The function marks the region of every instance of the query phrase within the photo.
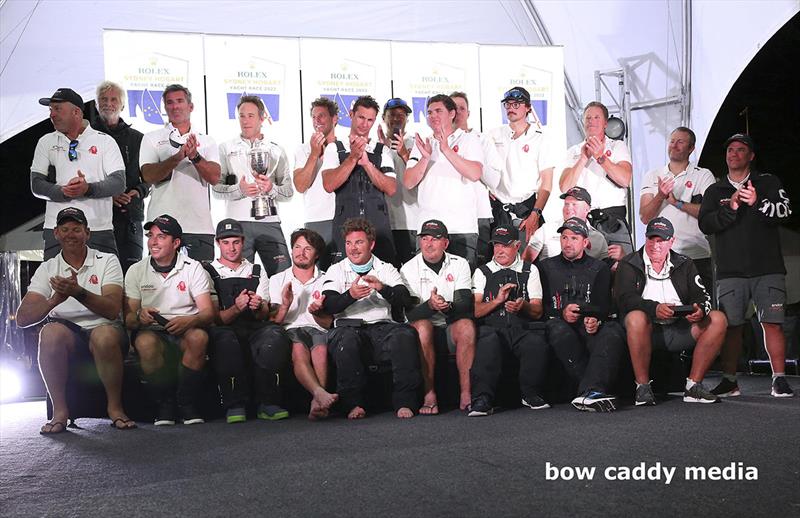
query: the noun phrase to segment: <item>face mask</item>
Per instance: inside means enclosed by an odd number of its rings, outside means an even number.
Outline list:
[[[360,275],[366,274],[372,269],[374,258],[374,256],[371,256],[369,261],[363,265],[359,265],[353,264],[348,258],[348,262],[352,270],[356,273]]]

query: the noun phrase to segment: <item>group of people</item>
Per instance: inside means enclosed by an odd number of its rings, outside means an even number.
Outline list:
[[[618,404],[611,390],[628,354],[636,377],[635,405],[656,404],[649,378],[652,350],[694,350],[683,401],[709,403],[740,394],[735,375],[747,308],[754,302],[773,368],[772,396],[794,395],[784,375],[785,342],[782,331],[785,275],[777,227],[790,213],[789,198],[776,176],[754,172],[755,144],[748,135],[736,134],[725,143],[728,174],[720,179],[689,161],[696,139],[690,128],[679,127],[669,135],[669,164],[647,174],[641,192],[640,217],[647,226],[644,247],[633,250],[626,205],[633,169],[627,145],[604,135],[609,115],[602,103],[590,102],[584,110],[585,139],[559,160],[545,130],[536,123],[528,90],[514,86],[501,99],[509,123],[482,135],[468,127],[469,106],[466,94],[434,95],[426,102],[431,138],[405,135],[409,107],[403,99],[392,98],[381,108],[371,96],[358,97],[351,108],[349,138],[337,140],[338,105],[324,97],[310,103],[314,134],[296,152],[293,172],[282,147],[266,139],[261,128],[267,113],[259,97],[243,95],[237,106],[241,135],[220,145],[191,126],[192,94],[180,84],[165,87],[163,101],[169,123],[143,136],[119,118],[125,97],[122,87],[107,81],[97,87],[97,120],[83,120],[83,99],[65,87],[39,102],[49,107],[55,131],[39,140],[31,168],[31,191],[47,201],[44,229],[45,261],[33,278],[16,316],[20,327],[47,321],[40,334],[39,365],[53,404],[53,417],[40,432],[63,433],[69,416],[65,391],[70,356],[93,357],[108,397],[108,414],[115,429],[133,428],[121,404],[122,359],[131,343],[140,359],[143,383],[157,406],[156,425],[203,422],[196,407],[209,357],[229,423],[244,421],[251,403],[262,420],[287,418],[281,393],[289,369],[311,395],[309,419],[324,418],[336,407],[352,419],[365,417],[365,378],[374,365],[391,365],[395,414],[401,418],[440,412],[433,378],[438,347],[455,354],[460,388],[459,407],[471,416],[491,415],[505,356],[518,357],[521,405],[533,409],[549,408],[543,389],[550,365],[559,364],[579,410],[612,411]],[[304,195],[306,225],[292,233],[287,247],[274,202],[289,199],[296,189]],[[556,172],[563,202],[561,219],[543,221]],[[722,350],[723,380],[713,391],[703,387],[704,374]],[[213,228],[209,196],[225,200],[226,217]],[[713,309],[708,289],[715,281],[720,310]],[[715,235],[715,264],[705,235]],[[328,361],[335,365],[336,380],[328,380]],[[369,136],[380,113],[377,141]],[[144,229],[149,255],[142,259]],[[150,197],[145,219],[143,197]]]

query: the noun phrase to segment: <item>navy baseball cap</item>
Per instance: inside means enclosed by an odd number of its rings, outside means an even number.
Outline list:
[[[49,106],[51,103],[68,102],[83,110],[84,104],[82,97],[73,90],[68,88],[58,88],[51,97],[41,98],[38,101],[40,105]]]
[[[585,221],[577,217],[571,217],[564,221],[561,227],[556,230],[559,234],[566,230],[570,230],[573,232],[583,235],[584,237],[588,237],[589,232],[588,227]]]
[[[529,92],[525,88],[516,86],[506,92],[501,102],[513,101],[519,102],[523,102],[526,104],[530,105],[531,101],[531,97]]]
[[[580,201],[584,201],[590,205],[591,205],[591,195],[586,189],[576,186],[569,189],[559,197],[562,199],[566,199],[568,197],[572,197]]]
[[[507,245],[519,240],[519,231],[512,225],[499,225],[493,230],[490,243],[497,243]]]
[[[401,98],[392,98],[387,101],[384,106],[383,113],[385,113],[389,110],[396,108],[401,108],[408,114],[412,113],[412,109],[408,105],[406,101]]]
[[[751,151],[754,151],[755,145],[753,139],[747,134],[738,133],[733,135],[726,140],[724,145],[724,149],[727,150],[728,146],[733,142],[739,142],[744,144],[749,147]]]
[[[216,239],[221,239],[231,237],[244,237],[244,232],[241,223],[233,219],[229,218],[219,222],[216,228]]]
[[[175,218],[167,214],[164,214],[145,224],[143,229],[148,230],[155,225],[164,234],[169,235],[175,238],[179,238],[182,237],[182,227]]]
[[[435,219],[432,219],[427,221],[422,224],[421,229],[418,233],[418,236],[423,236],[427,235],[438,238],[449,238],[448,230],[443,222]]]
[[[674,234],[674,228],[672,223],[667,219],[663,217],[658,217],[651,220],[646,227],[646,237],[648,238],[656,236],[666,240],[672,238]]]
[[[57,225],[62,225],[66,221],[74,221],[78,223],[83,225],[88,226],[88,222],[84,213],[81,209],[74,207],[68,207],[58,212],[56,219]]]

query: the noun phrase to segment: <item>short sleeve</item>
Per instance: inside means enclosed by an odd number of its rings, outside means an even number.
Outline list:
[[[47,175],[49,167],[51,163],[49,158],[47,141],[46,136],[39,140],[36,146],[31,167],[31,171]]]
[[[306,151],[305,146],[306,145],[300,144],[297,148],[295,152],[294,159],[294,168],[303,168],[307,161],[310,154],[310,147],[308,152]]]
[[[392,177],[396,177],[394,166],[394,161],[392,157],[390,148],[387,146],[382,146],[381,159],[381,171],[387,176]]]
[[[656,195],[658,191],[658,183],[657,179],[659,170],[650,171],[644,178],[640,192],[640,197],[646,194]]]
[[[531,269],[527,284],[527,289],[530,299],[542,299],[542,288],[538,269],[535,265],[531,265]]]
[[[141,300],[142,298],[140,288],[140,280],[142,276],[143,268],[143,263],[139,262],[131,266],[125,276],[125,296],[131,299]]]
[[[473,275],[472,280],[472,290],[474,294],[478,294],[483,295],[486,285],[486,279],[483,273],[480,269],[476,269]]]
[[[119,147],[114,139],[108,136],[105,143],[105,151],[103,154],[103,170],[105,177],[116,171],[124,171],[126,170]]]
[[[219,148],[213,138],[207,135],[203,135],[203,139],[205,142],[201,147],[199,151],[205,160],[211,162],[220,163],[220,155]]]
[[[193,297],[205,293],[209,293],[212,291],[211,286],[211,280],[208,272],[204,269],[200,263],[193,264],[193,269],[190,280],[190,292]]]
[[[457,261],[459,266],[456,275],[454,290],[471,290],[472,286],[472,282],[469,264],[466,260],[462,261]]]
[[[330,143],[332,144],[327,145],[323,154],[323,160],[321,168],[321,171],[338,168],[340,164],[337,147],[334,143]]]
[[[160,162],[157,150],[153,141],[153,133],[149,133],[143,136],[141,144],[139,158],[139,162],[140,168],[148,164],[154,164]]]
[[[33,276],[28,287],[28,291],[37,293],[47,298],[51,296],[53,292],[49,282],[50,276],[49,270],[47,267],[47,261],[38,267]]]
[[[124,279],[122,270],[119,259],[116,255],[109,255],[105,265],[105,268],[103,274],[103,285],[111,284],[124,287]]]

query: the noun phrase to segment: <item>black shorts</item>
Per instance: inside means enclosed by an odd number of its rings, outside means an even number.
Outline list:
[[[304,327],[290,328],[285,330],[292,343],[302,343],[307,349],[311,350],[316,347],[321,346],[326,346],[327,342],[327,332],[311,327]]]
[[[676,352],[693,349],[696,345],[696,341],[692,336],[691,331],[692,323],[684,318],[679,318],[676,322],[669,324],[665,324],[653,323],[652,340],[652,348]]]

